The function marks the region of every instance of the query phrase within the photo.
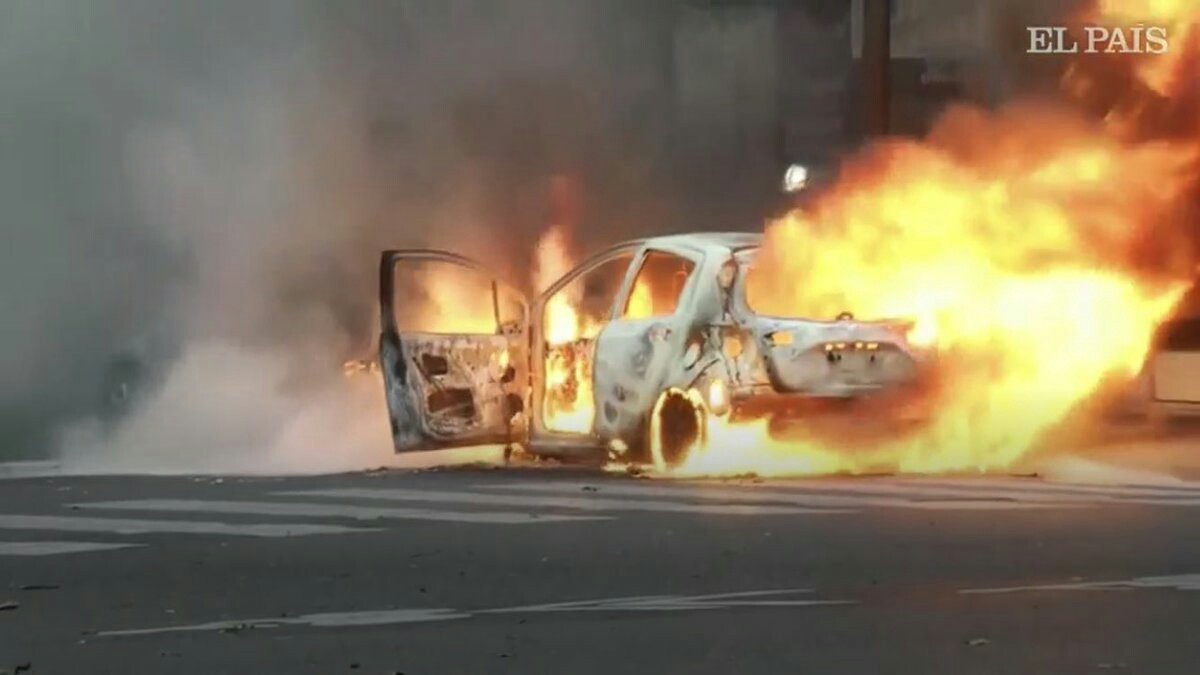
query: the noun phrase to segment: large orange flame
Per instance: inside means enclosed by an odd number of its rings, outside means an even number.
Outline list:
[[[580,434],[591,434],[595,415],[592,364],[596,338],[608,317],[587,316],[578,310],[579,299],[571,294],[580,288],[570,285],[548,297],[544,310],[543,328],[546,351],[543,361],[544,375],[544,391],[542,405],[543,422],[552,431]],[[536,250],[535,287],[542,288],[562,277],[573,265],[566,226],[554,225],[541,237]],[[631,293],[625,317],[636,318],[649,314],[650,293],[643,283],[637,283]]]
[[[914,430],[849,450],[839,440],[814,432],[784,441],[771,438],[765,422],[736,423],[709,418],[706,438],[673,473],[694,474],[985,470],[1009,467],[1112,378],[1135,376],[1145,359],[1156,327],[1167,317],[1189,283],[1188,251],[1171,235],[1194,195],[1200,149],[1194,127],[1171,125],[1172,138],[1158,138],[1152,123],[1171,117],[1200,123],[1196,108],[1179,109],[1184,87],[1196,85],[1180,75],[1195,72],[1197,3],[1178,0],[1104,0],[1087,20],[1111,26],[1136,20],[1167,27],[1173,50],[1168,56],[1140,55],[1122,63],[1132,75],[1126,90],[1106,92],[1109,114],[1104,120],[1088,118],[1059,105],[1016,105],[994,114],[965,106],[948,111],[925,141],[892,141],[874,146],[848,164],[839,183],[810,210],[794,212],[767,227],[766,241],[747,280],[748,303],[764,315],[830,318],[847,309],[863,317],[911,317],[937,338],[942,383],[931,402],[932,420]],[[1094,72],[1080,67],[1069,72],[1072,91],[1094,92],[1102,84],[1088,80]]]
[[[1094,23],[1133,34],[1133,29],[1151,27],[1164,29],[1167,40],[1167,49],[1161,53],[1147,54],[1136,59],[1134,70],[1137,78],[1153,91],[1168,97],[1177,95],[1181,87],[1195,85],[1186,81],[1195,65],[1193,61],[1197,47],[1197,18],[1200,14],[1200,3],[1195,0],[1100,0],[1095,10],[1089,17]]]
[[[599,324],[577,311],[576,300],[567,291],[551,295],[544,309],[543,324],[546,352],[543,362],[544,369],[542,413],[545,426],[552,431],[584,434],[591,432],[595,410],[592,388],[591,351],[593,345],[589,342],[599,330]],[[557,280],[571,268],[572,260],[569,250],[567,229],[563,226],[555,225],[545,232],[537,245],[534,277],[535,287],[540,290]]]

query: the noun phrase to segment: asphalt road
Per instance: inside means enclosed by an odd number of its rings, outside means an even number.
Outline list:
[[[1168,487],[1069,486],[1032,479],[860,479],[687,483],[555,470],[456,470],[281,478],[98,477],[9,479],[0,483],[0,672],[61,673],[884,673],[1196,673],[1200,653],[1200,537],[1200,482]]]

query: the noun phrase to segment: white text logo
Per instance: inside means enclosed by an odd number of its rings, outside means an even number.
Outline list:
[[[1130,27],[1084,26],[1082,39],[1069,33],[1067,27],[1055,26],[1028,26],[1029,42],[1027,53],[1046,54],[1099,53],[1127,54],[1131,53],[1164,54],[1168,52],[1167,31],[1165,26],[1138,26]]]

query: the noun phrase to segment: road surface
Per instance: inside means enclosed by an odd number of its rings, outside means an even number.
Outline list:
[[[1195,673],[1200,652],[1200,482],[1161,487],[1064,485],[1023,478],[879,478],[686,483],[561,470],[448,470],[283,478],[189,477],[43,477],[0,480],[0,672],[61,673],[817,673]]]

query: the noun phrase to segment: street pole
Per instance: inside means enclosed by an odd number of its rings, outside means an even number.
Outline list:
[[[862,58],[867,109],[867,133],[872,136],[886,135],[889,130],[890,111],[889,107],[890,95],[890,34],[891,0],[862,0],[863,10],[863,25]]]

